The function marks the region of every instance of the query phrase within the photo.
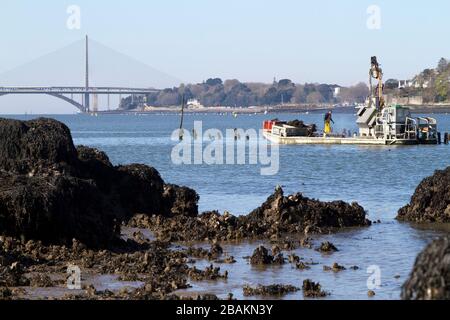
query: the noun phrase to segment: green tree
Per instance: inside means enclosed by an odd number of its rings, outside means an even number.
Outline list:
[[[441,74],[436,80],[435,86],[436,90],[436,100],[439,102],[445,101],[447,100],[450,89],[449,81],[448,79],[448,75],[446,74]]]
[[[437,70],[440,73],[442,73],[446,71],[448,67],[448,62],[445,58],[441,58],[438,63]]]

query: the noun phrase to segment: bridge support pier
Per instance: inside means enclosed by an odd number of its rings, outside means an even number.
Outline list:
[[[90,97],[88,93],[87,92],[84,96],[84,102],[85,102],[84,104],[85,112],[89,113],[90,111]]]

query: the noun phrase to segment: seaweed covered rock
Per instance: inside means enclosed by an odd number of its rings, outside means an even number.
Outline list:
[[[102,192],[109,197],[109,201],[121,210],[115,213],[118,219],[127,220],[137,213],[144,213],[150,215],[166,214],[172,208],[167,208],[163,197],[164,189],[164,182],[157,170],[146,165],[138,164],[123,165],[114,167],[105,153],[94,148],[81,146],[77,148],[81,164],[77,173],[84,178],[89,179],[93,179]]]
[[[164,205],[167,215],[172,216],[180,215],[184,215],[192,217],[196,217],[198,214],[198,206],[199,196],[195,190],[186,187],[182,187],[175,185],[169,184],[164,186],[164,192],[163,197]]]
[[[100,250],[86,247],[75,240],[72,246],[46,245],[39,241],[32,241],[24,242],[13,238],[0,236],[0,298],[17,299],[27,299],[33,295],[23,287],[35,286],[40,288],[51,287],[52,289],[43,293],[42,299],[86,299],[91,300],[102,299],[140,300],[171,299],[174,291],[188,288],[188,277],[192,270],[187,263],[187,258],[183,252],[172,250],[169,244],[155,241],[142,245],[132,241],[123,241],[110,249]],[[66,278],[54,279],[47,277],[55,273],[64,275],[69,265],[75,265],[81,268],[85,272],[93,275],[114,274],[118,276],[120,281],[138,281],[143,283],[141,287],[134,289],[107,290],[103,292],[97,291],[92,285],[96,280],[82,278],[83,293],[68,294],[62,297],[56,293],[66,282]],[[222,279],[225,275],[216,268],[208,268],[195,272],[198,277]],[[5,291],[7,287],[11,288],[11,292]]]
[[[84,162],[89,165],[94,169],[97,169],[99,164],[101,164],[105,166],[110,168],[113,167],[112,163],[111,163],[109,158],[106,153],[98,149],[80,145],[81,146],[77,146],[77,151],[78,159]]]
[[[273,263],[274,256],[270,255],[268,251],[265,247],[261,245],[255,249],[250,259],[250,263],[253,265],[268,265]]]
[[[450,166],[444,170],[436,171],[434,175],[423,180],[416,189],[414,194],[412,197],[410,204],[400,209],[398,213],[397,219],[401,221],[406,221],[418,223],[435,222],[446,223],[450,223]]]
[[[55,120],[43,118],[29,121],[0,119],[0,233],[24,239],[36,239],[56,243],[70,243],[74,237],[92,246],[106,246],[117,235],[117,222],[112,214],[115,208],[98,188],[94,180],[85,173],[72,139],[70,131],[65,125]]]
[[[370,222],[366,217],[364,209],[356,203],[350,204],[340,201],[328,203],[306,198],[300,194],[284,197],[282,188],[278,188],[272,196],[259,208],[247,215],[237,217],[227,212],[222,215],[216,211],[206,212],[194,217],[184,215],[151,217],[140,215],[133,218],[129,223],[130,227],[148,228],[154,232],[156,237],[165,241],[207,241],[211,240],[226,241],[247,239],[266,238],[274,239],[280,237],[283,233],[294,234],[311,232],[316,233],[324,233],[346,227],[360,227],[369,226]]]
[[[314,298],[325,297],[330,294],[328,293],[322,289],[321,285],[310,280],[311,279],[307,279],[303,281],[303,283],[302,288],[304,297],[310,298]]]
[[[159,172],[155,169],[146,165],[136,164],[130,164],[132,165],[121,166],[117,167],[117,180],[116,185],[117,189],[115,191],[127,213],[127,218],[137,213],[144,213],[154,215],[163,214],[164,210],[163,198],[164,182],[160,176]]]
[[[279,186],[263,205],[253,211],[245,217],[247,224],[253,225],[255,229],[266,230],[265,233],[271,234],[303,232],[314,232],[321,233],[333,229],[349,227],[360,227],[370,225],[370,221],[366,218],[366,213],[364,209],[356,203],[349,204],[343,201],[323,202],[307,198],[299,193],[286,197],[282,190]]]
[[[277,296],[279,297],[287,295],[287,294],[296,292],[300,290],[300,288],[290,285],[274,284],[276,285],[271,285],[267,286],[259,285],[255,288],[252,287],[246,284],[243,288],[243,295],[246,296]]]
[[[114,167],[105,153],[97,149],[81,146],[76,149],[73,143],[70,131],[65,125],[55,120],[43,118],[29,121],[0,119],[0,234],[28,239],[42,240],[47,243],[70,244],[74,238],[90,246],[109,246],[118,237],[121,222],[130,218],[137,213],[144,213],[150,215],[175,214],[185,213],[189,215],[196,215],[198,197],[194,191],[185,191],[180,187],[174,188],[173,201],[168,201],[164,195],[164,183],[157,170],[148,166],[136,164]]]
[[[17,175],[0,171],[0,232],[11,236],[28,239],[38,239],[45,242],[70,243],[74,237],[87,244],[98,246],[108,245],[116,236],[116,222],[112,214],[113,208],[92,180],[84,180],[66,175],[33,176]]]
[[[319,246],[316,250],[323,253],[331,253],[339,251],[334,244],[328,241],[324,241],[326,242],[321,243],[320,248]]]
[[[403,286],[401,296],[405,300],[450,300],[450,237],[445,237],[436,240],[426,247],[418,256],[409,278]]]
[[[77,152],[73,143],[70,131],[67,126],[60,122],[50,119],[40,119],[28,121],[24,121],[4,119],[0,119],[0,168],[7,171],[15,172],[25,174],[33,174],[42,170],[46,171],[50,168],[57,169],[62,169],[68,165],[74,165],[78,161],[77,156]]]

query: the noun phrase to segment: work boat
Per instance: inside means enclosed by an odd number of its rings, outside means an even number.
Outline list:
[[[440,135],[437,130],[437,124],[436,120],[430,117],[412,117],[410,109],[399,105],[385,106],[383,92],[382,71],[377,61],[376,57],[372,57],[369,81],[370,85],[370,95],[364,105],[358,109],[356,123],[359,129],[357,133],[351,134],[348,132],[344,134],[326,134],[317,132],[315,125],[311,125],[305,124],[300,121],[285,122],[277,120],[265,121],[263,127],[263,133],[266,139],[272,142],[282,144],[338,144],[361,145],[406,145],[429,144],[438,144],[440,139]],[[378,79],[378,84],[374,89],[372,85],[372,79]]]

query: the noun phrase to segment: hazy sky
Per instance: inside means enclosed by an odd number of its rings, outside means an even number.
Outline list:
[[[164,0],[90,0],[55,1],[51,0],[1,0],[0,17],[0,26],[2,33],[0,56],[0,74],[80,39],[86,34],[104,44],[185,82],[199,82],[209,77],[236,78],[245,81],[271,82],[273,78],[289,78],[296,82],[322,82],[346,85],[366,80],[370,55],[378,55],[387,77],[408,78],[427,67],[434,67],[441,56],[450,57],[450,43],[448,39],[450,31],[450,2],[442,0],[417,1],[395,0],[317,0],[311,1],[289,0]],[[65,24],[70,15],[66,12],[69,5],[78,5],[81,10],[81,29],[69,30]],[[367,11],[370,5],[377,5],[381,11],[380,29],[368,29],[367,20],[372,17]]]

